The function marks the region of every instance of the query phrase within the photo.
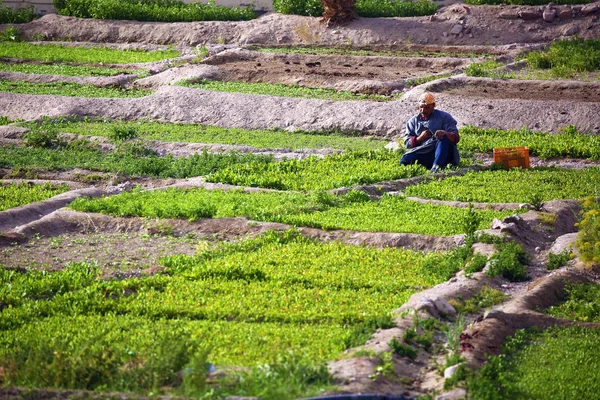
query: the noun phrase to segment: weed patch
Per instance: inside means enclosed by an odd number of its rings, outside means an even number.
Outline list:
[[[600,203],[592,196],[588,196],[582,203],[582,218],[577,224],[579,230],[576,243],[575,244],[579,251],[579,256],[582,261],[590,263],[600,263]]]
[[[487,274],[492,277],[500,275],[511,282],[522,281],[527,279],[527,272],[526,265],[529,261],[529,256],[525,251],[521,245],[515,242],[506,242],[495,245],[498,251],[491,257],[489,262],[490,264]]]
[[[569,285],[565,288],[566,294],[566,299],[562,304],[550,307],[547,311],[548,314],[561,318],[572,319],[570,320],[589,322],[596,322],[600,321],[600,285],[593,283],[584,283],[580,284],[573,284]]]
[[[431,15],[437,10],[437,6],[430,1],[424,0],[419,0],[412,2],[375,1],[371,0],[358,0],[356,3],[356,11],[359,16],[364,17],[403,17]],[[318,17],[322,15],[324,11],[320,2],[313,0],[275,0],[273,6],[276,11],[285,14],[293,14]]]

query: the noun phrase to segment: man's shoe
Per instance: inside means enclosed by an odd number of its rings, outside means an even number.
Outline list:
[[[440,169],[439,165],[434,164],[430,171],[432,173],[438,173],[441,171],[441,167]]]

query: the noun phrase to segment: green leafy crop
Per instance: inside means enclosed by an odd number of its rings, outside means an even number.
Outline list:
[[[355,152],[332,155],[322,158],[312,156],[302,160],[291,160],[268,164],[263,163],[251,164],[226,169],[207,176],[207,181],[225,183],[236,185],[270,188],[284,190],[321,190],[358,185],[417,176],[426,174],[426,170],[422,167],[414,165],[410,166],[398,166],[400,154],[386,151],[370,151],[368,152]]]
[[[385,232],[407,232],[437,235],[450,235],[463,233],[460,224],[469,210],[438,205],[417,203],[395,196],[385,196],[379,201],[371,201],[363,192],[352,192],[338,197],[321,193],[306,194],[296,193],[250,193],[238,191],[226,191],[197,189],[193,190],[168,189],[164,191],[152,191],[146,192],[139,190],[99,199],[78,199],[69,206],[75,210],[89,212],[100,212],[116,216],[134,216],[158,218],[183,218],[191,220],[207,217],[221,218],[230,217],[245,217],[253,220],[279,222],[299,226],[307,226],[325,229],[340,229]],[[502,218],[513,213],[488,210],[476,210],[479,221],[477,229],[488,228],[494,218]]]
[[[600,137],[580,132],[573,126],[568,126],[559,133],[555,134],[543,132],[535,132],[525,128],[517,130],[483,129],[469,126],[461,129],[460,149],[483,153],[490,153],[496,148],[519,146],[528,146],[529,154],[545,159],[562,157],[581,158],[596,160],[600,160]]]
[[[591,195],[600,196],[600,168],[593,167],[581,170],[553,168],[534,168],[526,170],[515,168],[507,171],[503,170],[475,172],[469,172],[459,177],[451,177],[413,186],[406,189],[406,195],[433,199],[470,202],[515,203],[526,203],[535,195],[540,197],[544,201],[556,199],[573,199]],[[527,185],[522,184],[527,181]]]
[[[39,201],[45,200],[52,197],[69,190],[69,187],[65,185],[55,186],[50,184],[36,185],[25,183],[19,183],[0,186],[0,211]]]
[[[333,243],[326,244],[304,238],[293,231],[271,232],[251,240],[220,245],[217,249],[202,251],[194,256],[174,255],[160,261],[166,269],[156,275],[118,280],[102,279],[100,269],[88,263],[67,264],[62,271],[18,270],[0,267],[0,302],[3,307],[0,320],[0,366],[11,364],[9,380],[15,385],[111,390],[115,389],[147,392],[157,386],[177,384],[170,379],[184,366],[192,362],[197,352],[207,348],[211,353],[199,353],[197,363],[208,361],[220,367],[231,365],[250,366],[278,362],[284,349],[296,354],[302,362],[314,365],[337,356],[343,350],[364,341],[377,327],[389,327],[391,311],[406,301],[417,287],[432,286],[448,278],[447,272],[428,268],[445,260],[445,254],[427,254],[390,248],[378,249]]]
[[[197,82],[183,81],[179,83],[182,86],[222,92],[248,93],[253,94],[286,97],[291,97],[310,98],[341,101],[356,100],[388,101],[397,99],[397,96],[384,96],[380,95],[356,93],[344,90],[340,91],[333,89],[316,88],[300,86],[294,86],[282,84],[256,83],[250,83],[235,81],[215,81],[203,79]]]
[[[0,42],[0,57],[7,58],[11,58],[17,56],[21,59],[34,60],[38,60],[50,62],[67,62],[90,63],[117,64],[126,64],[158,61],[179,56],[180,52],[174,49],[153,51],[139,50],[124,50],[112,49],[104,47],[92,47],[66,46],[58,44],[36,44],[25,42]]]
[[[245,145],[261,148],[282,148],[294,150],[308,148],[328,148],[358,151],[381,150],[386,142],[380,140],[356,137],[352,137],[336,132],[288,132],[280,130],[250,130],[234,128],[226,128],[196,124],[181,124],[177,123],[110,121],[99,119],[80,121],[63,118],[45,119],[62,132],[66,132],[74,134],[111,137],[115,130],[137,130],[137,136],[145,139],[154,140],[199,143]],[[27,123],[22,125],[34,129],[39,123]]]
[[[46,64],[20,63],[16,64],[0,63],[0,71],[5,72],[11,72],[31,74],[45,74],[69,76],[113,76],[123,74],[135,74],[141,78],[149,75],[145,70],[133,70],[101,67],[89,66],[80,66],[64,64],[54,64],[50,65]]]
[[[233,153],[223,154],[211,154],[206,152],[192,155],[186,158],[175,158],[169,155],[162,157],[154,155],[137,155],[131,152],[126,152],[119,151],[104,153],[96,149],[92,149],[84,145],[80,147],[75,146],[57,149],[35,148],[0,147],[0,166],[14,168],[28,168],[52,170],[63,170],[77,168],[83,168],[97,171],[117,173],[129,176],[146,176],[184,178],[202,176],[237,163],[262,162],[268,163],[273,161],[272,157]]]
[[[501,355],[490,358],[483,367],[468,383],[467,389],[472,399],[536,399],[553,398],[572,399],[595,398],[600,388],[597,372],[600,367],[600,350],[597,344],[600,339],[600,331],[592,328],[571,327],[573,328],[551,328],[540,333],[517,331],[515,337],[508,340]]]
[[[46,83],[32,83],[24,81],[12,81],[0,79],[0,92],[5,92],[25,94],[49,95],[77,97],[100,97],[121,98],[142,97],[152,94],[152,91],[141,89],[103,88],[98,87],[91,85],[84,85],[73,83],[60,82]]]

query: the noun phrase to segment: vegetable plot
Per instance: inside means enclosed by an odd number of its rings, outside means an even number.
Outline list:
[[[258,363],[276,363],[287,350],[306,365],[320,365],[322,361],[335,358],[344,349],[363,343],[377,327],[388,327],[391,323],[390,312],[405,302],[417,287],[429,287],[447,279],[461,266],[447,263],[448,256],[393,249],[378,249],[333,243],[326,244],[304,238],[292,230],[281,233],[269,232],[261,237],[237,243],[223,244],[213,250],[200,251],[196,256],[173,255],[162,260],[165,269],[153,276],[117,280],[100,278],[102,271],[94,265],[83,263],[69,264],[56,273],[29,269],[25,272],[0,268],[0,301],[3,305],[0,321],[0,366],[10,366],[7,378],[13,385],[40,387],[84,388],[96,390],[129,390],[147,393],[157,385],[159,391],[165,385],[177,385],[168,378],[190,363],[201,349],[205,351],[202,362],[208,361],[220,368],[230,365],[254,366]],[[289,372],[288,379],[296,379],[296,373]]]
[[[582,170],[551,168],[534,168],[527,170],[518,169],[475,172],[470,172],[460,177],[451,177],[441,180],[437,180],[423,184],[412,186],[406,189],[406,195],[433,199],[470,202],[519,203],[533,202],[535,198],[546,201],[556,199],[574,199],[590,195],[596,196],[600,195],[600,168],[595,167]],[[526,186],[522,182],[527,182]]]
[[[66,185],[54,186],[50,184],[37,185],[33,185],[26,183],[19,183],[0,186],[0,211],[47,199],[64,192],[68,191],[70,188]]]
[[[139,190],[99,199],[79,198],[69,206],[77,211],[100,212],[121,217],[184,218],[192,221],[202,218],[246,217],[253,220],[275,222],[326,229],[342,229],[379,232],[405,232],[438,235],[451,235],[463,233],[462,222],[470,211],[447,206],[416,203],[399,196],[383,196],[380,201],[372,201],[363,192],[352,191],[342,197],[323,193],[304,194],[298,193],[275,193],[271,192],[257,193],[196,189],[192,190],[169,189],[162,191],[152,191],[146,192]],[[494,218],[502,218],[515,213],[512,211],[474,210],[477,217],[477,229],[487,229]]]
[[[243,186],[248,186],[287,190],[324,190],[412,177],[427,174],[426,169],[417,165],[407,166],[399,166],[400,153],[385,151],[370,151],[368,152],[357,152],[333,155],[322,158],[312,156],[302,160],[291,160],[274,163],[253,163],[243,166],[234,166],[211,174],[205,179],[209,182],[217,182]]]

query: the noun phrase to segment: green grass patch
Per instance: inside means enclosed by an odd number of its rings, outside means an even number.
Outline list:
[[[219,21],[230,21],[249,20],[257,17],[253,5],[242,7],[226,7],[217,5],[213,2],[206,4],[200,2],[194,3],[186,3],[176,0],[148,0],[141,2],[129,0],[55,0],[54,5],[57,10],[58,14],[84,18],[165,22]]]
[[[371,201],[364,193],[356,191],[340,196],[319,192],[310,194],[265,192],[261,193],[249,193],[241,191],[228,191],[197,189],[189,190],[170,189],[163,191],[151,191],[147,192],[139,190],[99,199],[79,198],[69,206],[77,211],[98,212],[123,217],[178,218],[193,221],[202,218],[214,218],[245,217],[253,220],[275,222],[326,229],[339,229],[381,232],[406,232],[437,235],[452,235],[462,233],[462,223],[468,214],[468,210],[439,205],[415,203],[398,196],[383,196],[380,201]],[[475,210],[478,220],[476,229],[484,229],[489,227],[494,218],[503,218],[513,213],[488,210]]]
[[[503,170],[490,170],[478,172],[469,172],[462,176],[436,180],[426,183],[408,187],[406,191],[406,195],[432,199],[469,202],[512,203],[525,203],[535,198],[545,201],[556,199],[575,199],[589,195],[596,196],[600,195],[600,168],[594,167],[581,170],[552,168],[534,168],[526,170],[515,168],[507,171]]]
[[[461,129],[460,149],[464,150],[490,154],[496,148],[519,146],[528,146],[529,154],[545,159],[562,157],[581,158],[595,160],[600,160],[600,137],[580,132],[571,124],[556,134],[544,132],[534,132],[527,128],[516,130],[485,129],[468,126]]]
[[[50,184],[34,185],[27,183],[19,183],[0,186],[0,211],[1,211],[31,203],[45,200],[59,194],[71,189],[66,185],[54,186]]]
[[[377,327],[392,327],[391,311],[403,303],[421,286],[432,286],[446,280],[452,271],[438,268],[448,256],[434,253],[427,254],[397,249],[378,249],[333,243],[322,243],[304,238],[292,230],[281,233],[270,232],[259,238],[231,244],[222,244],[212,250],[201,251],[195,256],[176,255],[160,261],[167,268],[154,276],[116,280],[101,280],[101,270],[93,265],[82,263],[67,264],[60,272],[9,270],[0,266],[0,301],[3,307],[0,323],[0,365],[6,368],[5,383],[31,387],[80,388],[103,391],[119,390],[159,394],[185,390],[187,385],[176,378],[180,370],[206,372],[195,368],[210,362],[221,368],[232,365],[267,368],[276,376],[276,365],[291,364],[285,376],[284,388],[293,387],[295,378],[309,384],[316,371],[308,372],[340,354],[345,349],[364,342]],[[278,393],[279,397],[259,392],[261,382],[254,382],[258,385],[244,394],[276,399],[295,398],[308,393]],[[211,389],[203,386],[200,375],[194,387],[198,395]],[[220,388],[238,393],[240,382]]]
[[[132,70],[113,68],[107,68],[91,66],[82,66],[62,64],[56,64],[52,65],[46,64],[40,64],[20,63],[16,64],[0,63],[0,72],[8,72],[34,74],[45,74],[69,76],[114,76],[124,74],[136,74],[139,78],[149,76],[148,72],[140,69],[136,70]]]
[[[468,391],[471,398],[496,400],[505,399],[574,399],[595,398],[600,388],[597,371],[600,367],[600,349],[597,344],[600,340],[600,331],[596,329],[577,327],[570,328],[553,328],[539,333],[518,331],[514,338],[508,339],[502,354],[490,358],[483,367],[468,383]]]
[[[322,158],[313,156],[300,160],[289,160],[271,164],[261,163],[255,163],[222,170],[208,176],[206,181],[225,183],[236,185],[269,188],[284,190],[323,190],[412,177],[428,173],[424,168],[416,165],[408,166],[398,166],[400,157],[398,153],[386,151],[370,151],[368,152],[356,152],[332,155]]]
[[[428,0],[406,1],[378,0],[357,0],[355,8],[357,14],[362,17],[405,17],[431,15],[435,13],[438,7],[432,2]],[[276,11],[285,14],[293,14],[317,17],[322,15],[324,10],[321,4],[318,0],[275,0],[273,6]]]
[[[124,50],[112,49],[104,47],[87,47],[65,46],[58,44],[36,44],[25,42],[0,42],[0,57],[5,58],[13,58],[18,55],[18,59],[37,60],[48,62],[70,62],[91,63],[114,64],[124,64],[150,62],[159,61],[180,56],[180,52],[174,49],[153,51],[139,50]]]
[[[108,98],[130,98],[143,97],[154,93],[150,90],[134,89],[112,88],[102,88],[91,85],[84,85],[73,83],[60,82],[48,83],[32,83],[24,81],[12,81],[0,79],[0,92],[16,93],[21,94],[48,95],[74,97],[97,98],[103,97]]]
[[[376,56],[391,57],[414,58],[418,57],[431,58],[445,57],[466,58],[472,58],[483,57],[488,55],[484,53],[456,52],[440,52],[424,50],[381,50],[359,49],[340,47],[291,47],[286,46],[276,47],[265,47],[253,45],[247,48],[250,50],[267,53],[284,54],[302,54],[325,55],[339,55],[362,56]]]
[[[136,122],[93,120],[76,121],[65,118],[47,120],[55,127],[62,132],[84,135],[110,137],[118,130],[129,130],[136,137],[153,140],[180,142],[245,145],[261,148],[285,148],[294,150],[308,148],[329,148],[356,151],[365,151],[382,149],[386,142],[375,139],[352,137],[335,132],[288,132],[280,130],[249,130],[233,128],[225,128],[195,124],[164,123],[158,122]],[[38,127],[35,122],[22,125],[31,128]]]
[[[567,285],[565,289],[566,293],[566,299],[562,304],[550,307],[547,311],[548,314],[561,318],[569,319],[577,321],[592,322],[600,322],[600,285],[593,283],[581,283],[575,284]]]
[[[13,121],[6,116],[0,115],[0,125],[7,125],[13,122]]]
[[[272,157],[233,153],[225,154],[214,154],[206,153],[196,154],[186,158],[175,158],[169,155],[163,157],[138,155],[134,152],[120,151],[106,153],[83,146],[83,148],[63,148],[58,150],[43,148],[32,148],[0,147],[0,166],[7,168],[21,168],[51,170],[65,170],[78,168],[122,174],[129,176],[146,176],[166,178],[185,178],[197,176],[202,176],[237,163],[260,162],[273,163]]]
[[[340,101],[362,100],[377,101],[389,101],[398,99],[401,96],[387,96],[368,94],[355,93],[350,91],[321,88],[317,88],[279,84],[215,81],[204,79],[196,82],[184,81],[177,83],[181,86],[221,92],[230,92],[285,97],[307,98]]]

